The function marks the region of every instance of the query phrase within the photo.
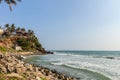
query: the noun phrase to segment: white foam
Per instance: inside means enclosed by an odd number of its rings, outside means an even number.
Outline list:
[[[63,65],[63,63],[51,63],[51,64],[59,66],[57,65]]]
[[[117,60],[110,60],[104,59],[103,63],[100,59],[100,62],[99,60],[93,61],[94,60],[90,61],[90,58],[88,62],[84,61],[80,62],[82,61],[68,61],[68,64],[65,64],[70,66],[71,66],[75,68],[78,68],[90,70],[96,72],[103,74],[108,77],[112,79],[113,80],[120,80],[120,69],[119,71],[120,66],[120,62]],[[72,64],[72,65],[68,65],[70,64]]]
[[[48,58],[45,59],[49,59],[47,60],[53,63],[50,63],[56,66],[63,65],[65,65],[71,67],[83,69],[85,69],[95,72],[102,74],[112,79],[113,80],[120,80],[120,60],[117,59],[120,59],[120,56],[116,56],[118,57],[110,55],[109,56],[99,56],[98,54],[98,57],[96,57],[92,55],[87,55],[89,56],[76,54],[64,53],[60,53],[56,52],[52,55],[49,55]],[[108,57],[111,56],[109,57],[114,57],[116,58],[114,59],[108,59],[104,57]]]
[[[63,53],[64,54],[59,53],[61,54],[56,54],[60,57],[55,60],[60,61],[57,63],[52,63],[55,65],[66,65],[70,67],[85,69],[99,73],[100,73],[112,79],[113,80],[120,80],[120,60],[114,59],[99,58],[95,58],[87,56],[81,55],[73,55],[73,54],[69,56]]]

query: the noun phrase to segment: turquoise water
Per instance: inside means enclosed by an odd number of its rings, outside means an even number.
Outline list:
[[[37,56],[32,56],[27,58],[26,61],[30,63],[45,67],[52,69],[56,69],[59,72],[72,76],[79,78],[81,79],[79,80],[120,80],[120,52],[118,51],[54,51],[54,54],[43,55]]]

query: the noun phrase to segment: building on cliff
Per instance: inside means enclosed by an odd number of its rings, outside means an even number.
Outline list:
[[[4,31],[1,27],[0,30],[0,36],[3,36],[1,35],[5,32]]]
[[[15,50],[20,51],[22,50],[21,46],[16,45],[15,48]]]

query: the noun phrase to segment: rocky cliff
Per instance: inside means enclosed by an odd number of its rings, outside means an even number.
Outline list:
[[[37,52],[46,53],[46,51],[45,50],[39,42],[37,38],[35,39],[36,40],[25,37],[11,37],[7,38],[1,38],[0,41],[0,52],[10,52],[15,51],[22,52],[20,51],[24,52],[22,51],[26,52],[30,52],[28,51],[33,52]],[[17,48],[17,47],[19,47],[22,49],[18,50],[20,49],[16,50]]]

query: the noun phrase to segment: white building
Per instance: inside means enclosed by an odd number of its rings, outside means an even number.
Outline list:
[[[0,37],[4,32],[4,30],[0,28]]]
[[[22,50],[21,46],[15,46],[15,50],[20,51],[18,50]]]

